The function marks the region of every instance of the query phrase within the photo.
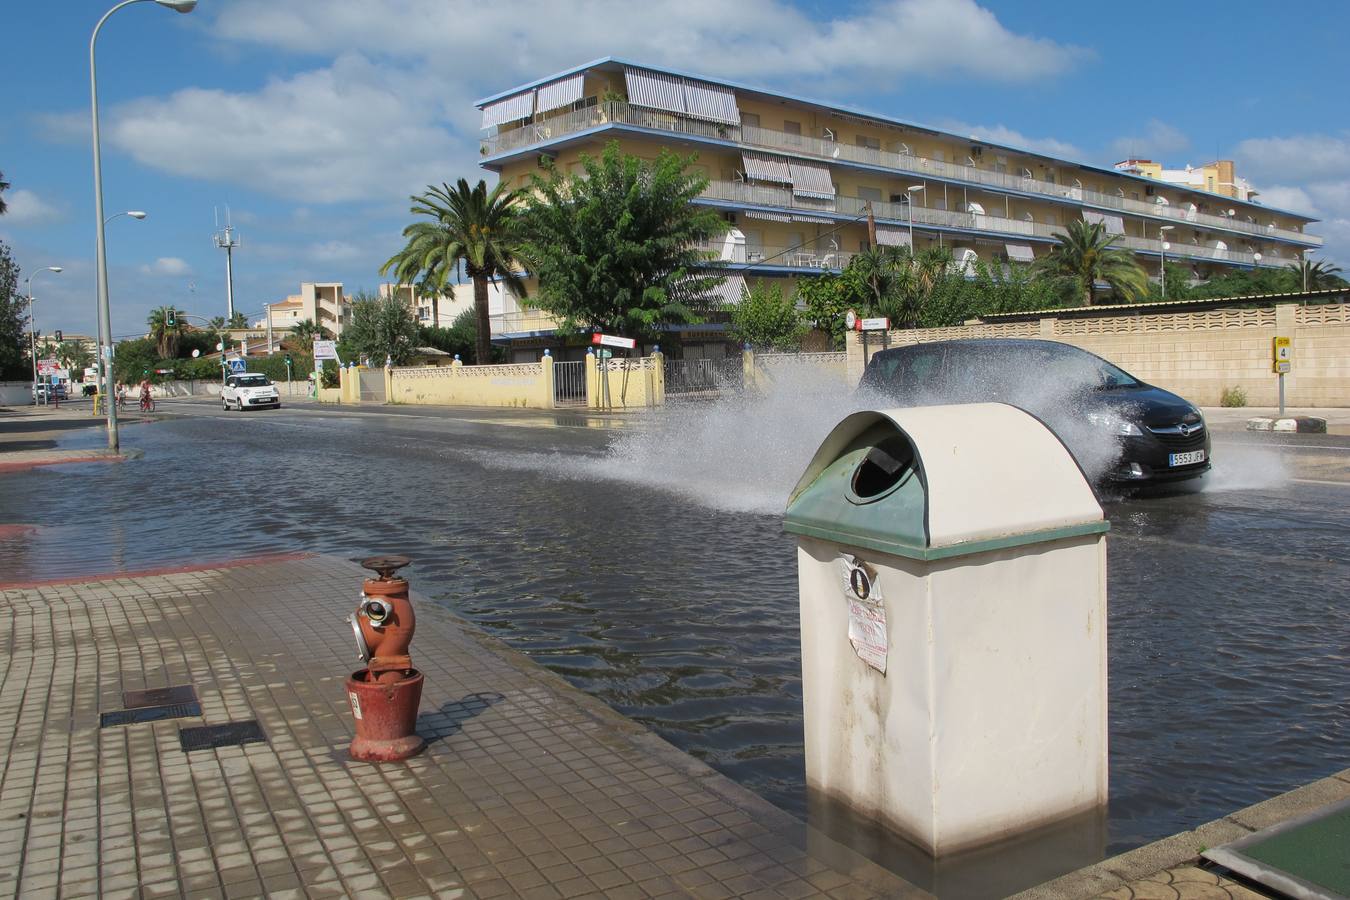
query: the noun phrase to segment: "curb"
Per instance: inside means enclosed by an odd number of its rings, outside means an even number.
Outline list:
[[[1324,434],[1328,431],[1326,419],[1312,416],[1296,416],[1279,418],[1263,417],[1248,418],[1245,430],[1254,431],[1289,433],[1303,433]]]

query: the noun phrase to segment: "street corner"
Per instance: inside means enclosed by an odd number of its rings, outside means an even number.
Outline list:
[[[13,451],[0,454],[0,474],[17,472],[42,467],[96,462],[115,463],[139,458],[144,455],[142,450],[124,449],[117,451],[106,449],[82,449],[80,450],[51,450]]]

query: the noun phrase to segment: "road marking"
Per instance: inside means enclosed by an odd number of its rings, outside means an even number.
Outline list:
[[[1350,488],[1350,482],[1344,481],[1339,481],[1312,479],[1307,479],[1295,478],[1290,480],[1295,483],[1306,484],[1329,486],[1345,487]]]

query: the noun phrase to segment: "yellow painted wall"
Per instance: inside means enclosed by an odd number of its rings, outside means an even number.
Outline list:
[[[630,359],[616,358],[609,360],[609,371],[601,372],[594,354],[586,357],[586,372],[588,407],[596,409],[608,408],[618,410],[643,408],[662,405],[665,397],[664,382],[663,354],[657,353],[649,357]],[[607,376],[609,385],[608,395],[603,394],[601,378]]]
[[[392,372],[390,400],[397,403],[441,405],[551,409],[554,404],[552,359],[547,357],[541,363],[467,367],[460,364],[442,367],[396,368]]]

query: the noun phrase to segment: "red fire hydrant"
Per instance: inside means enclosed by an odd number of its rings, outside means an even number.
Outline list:
[[[349,617],[356,639],[360,657],[368,666],[355,672],[346,681],[349,702],[355,721],[356,735],[350,747],[351,758],[364,761],[395,761],[409,758],[421,750],[426,742],[414,732],[424,676],[412,666],[409,648],[415,629],[415,619],[407,581],[393,573],[412,562],[402,555],[366,558],[360,565],[377,573],[378,577],[365,579],[360,603],[355,613]]]

